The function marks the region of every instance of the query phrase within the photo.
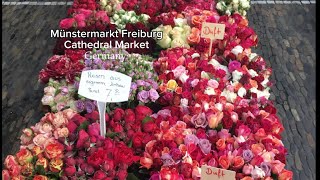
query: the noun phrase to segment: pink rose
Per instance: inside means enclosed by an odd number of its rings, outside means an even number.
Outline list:
[[[10,180],[11,179],[10,176],[9,171],[7,170],[2,170],[2,180]]]
[[[110,20],[107,14],[106,15],[106,11],[100,11],[96,12],[95,16],[97,17],[95,18],[101,19],[103,23],[107,23],[107,25],[110,21]]]
[[[54,87],[50,86],[46,87],[44,89],[44,94],[51,96],[54,96],[56,91],[56,89]]]
[[[76,148],[80,148],[83,147],[84,143],[89,140],[89,136],[86,131],[82,129],[82,130],[79,131],[79,138],[76,145]]]
[[[75,24],[75,19],[73,18],[67,18],[60,21],[60,28],[63,29],[69,29],[69,28],[73,27],[74,22]]]
[[[117,175],[119,180],[125,180],[128,174],[126,170],[118,170],[117,174],[115,175]]]
[[[285,166],[285,164],[278,160],[275,160],[270,163],[271,165],[271,167],[272,173],[276,174],[280,174],[284,168]]]
[[[63,109],[63,113],[65,116],[65,118],[66,116],[69,121],[76,113],[75,111],[69,108],[64,110]]]
[[[33,143],[37,146],[39,146],[43,148],[45,145],[45,144],[47,141],[49,137],[43,134],[39,134],[33,138]]]
[[[99,137],[100,135],[100,124],[98,123],[92,123],[94,124],[90,124],[88,127],[88,132],[89,136]]]
[[[54,119],[52,120],[52,124],[57,128],[61,127],[62,126],[67,124],[68,122],[68,121],[64,115],[63,112],[58,112],[57,114],[56,112]]]
[[[20,149],[20,150],[16,155],[17,161],[18,161],[20,165],[24,165],[31,162],[33,158],[32,154],[29,150],[25,149]]]
[[[80,22],[76,22],[78,23],[76,24],[78,28],[82,28],[86,27],[86,22],[84,21],[78,21]]]
[[[91,16],[92,12],[91,10],[80,8],[81,9],[77,9],[76,12],[76,13],[81,14],[83,14],[84,15],[86,19]]]
[[[243,166],[242,172],[247,175],[250,175],[251,173],[254,168],[251,164],[247,164]]]
[[[68,128],[64,127],[63,128],[59,128],[55,130],[54,135],[55,133],[55,138],[57,139],[63,137],[68,137],[69,133],[69,132]]]
[[[42,124],[42,125],[39,130],[41,132],[39,133],[48,134],[46,133],[50,134],[52,132],[53,128],[51,124],[49,123],[46,123]]]
[[[84,14],[76,14],[74,17],[74,18],[77,23],[83,21],[85,21],[86,18]]]
[[[71,177],[69,176],[74,176],[76,172],[76,168],[73,166],[69,166],[65,168],[64,171],[65,175]]]

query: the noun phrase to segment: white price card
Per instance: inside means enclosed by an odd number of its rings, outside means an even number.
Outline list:
[[[79,94],[89,99],[95,100],[101,102],[122,102],[127,101],[129,96],[131,84],[131,80],[132,78],[128,76],[118,72],[107,70],[88,70],[82,72],[79,87],[78,94]]]

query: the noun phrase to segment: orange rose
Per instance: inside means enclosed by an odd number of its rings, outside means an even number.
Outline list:
[[[182,92],[182,88],[181,87],[177,87],[175,90],[175,91],[177,94],[181,94]]]
[[[41,175],[38,175],[34,176],[33,180],[49,180],[47,176]]]
[[[259,155],[265,148],[263,144],[262,143],[258,143],[256,144],[252,144],[251,147],[252,152],[256,155]]]
[[[190,63],[192,62],[188,63],[188,70],[192,70],[191,71],[196,69],[196,63]]]
[[[258,88],[258,86],[257,81],[249,79],[249,82],[252,87]]]
[[[32,153],[36,156],[40,155],[39,154],[43,152],[43,150],[40,150],[42,149],[38,146],[34,146],[31,151],[32,151]]]
[[[33,164],[29,163],[24,164],[21,168],[21,171],[22,175],[29,176],[31,176],[34,168]]]
[[[31,152],[29,150],[25,149],[20,149],[20,151],[16,154],[17,160],[18,161],[20,165],[24,165],[32,161],[33,157]]]
[[[54,172],[58,172],[61,171],[63,164],[63,163],[62,159],[58,158],[55,158],[51,160],[49,166],[50,171]]]
[[[165,84],[161,84],[159,87],[160,91],[162,92],[166,92],[167,88],[167,85]]]
[[[144,168],[150,169],[153,163],[153,160],[150,158],[145,157],[141,157],[140,160],[141,167],[146,167]]]
[[[197,28],[194,27],[191,29],[191,33],[190,34],[187,38],[188,43],[192,44],[196,44],[200,42],[200,35],[201,31]]]
[[[229,158],[225,155],[221,156],[220,156],[218,160],[219,165],[224,169],[228,169],[230,165],[230,163]]]
[[[223,139],[219,139],[216,143],[216,148],[221,151],[225,150],[226,146],[225,140]]]
[[[180,150],[182,155],[184,155],[187,151],[187,146],[183,144],[180,144],[179,146],[179,150]]]
[[[223,117],[223,112],[220,111],[218,112],[217,113],[208,115],[208,126],[211,128],[216,128],[221,121]]]
[[[56,141],[57,142],[52,142],[47,145],[44,152],[47,158],[51,159],[56,158],[62,158],[63,156],[63,154],[64,146],[60,143]]]
[[[292,171],[290,171],[283,169],[281,173],[279,174],[278,179],[279,180],[292,180],[293,175]]]
[[[239,169],[243,167],[244,163],[244,159],[240,156],[236,156],[233,160],[234,160],[233,166],[235,169]]]
[[[44,168],[46,171],[48,167],[48,163],[49,163],[47,159],[43,157],[39,158],[36,162],[36,165],[40,165],[44,167]]]
[[[206,17],[204,16],[198,15],[194,15],[193,17],[192,15],[191,22],[194,26],[196,26],[201,25],[203,21],[204,21]]]

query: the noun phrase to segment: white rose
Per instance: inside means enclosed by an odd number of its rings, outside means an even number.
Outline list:
[[[107,5],[107,1],[105,0],[100,0],[100,4],[103,6],[106,6]]]
[[[174,18],[174,22],[176,26],[180,26],[180,27],[186,24],[187,24],[187,19],[181,18]]]
[[[241,6],[244,8],[249,8],[250,6],[249,2],[247,1],[243,1],[242,3],[241,1]]]
[[[207,87],[205,90],[204,94],[211,95],[215,95],[216,94],[214,88],[210,87]]]
[[[252,69],[248,70],[249,74],[253,77],[254,77],[258,76],[257,72]]]
[[[138,20],[134,15],[130,20],[130,22],[135,23],[139,22],[138,21]]]
[[[237,71],[239,70],[236,70],[232,72],[233,81],[236,82],[240,80],[243,74],[244,73]]]
[[[187,107],[188,105],[188,99],[184,98],[183,97],[180,101],[181,106],[183,107]]]
[[[216,6],[216,7],[218,10],[222,10],[222,6],[221,2],[218,2]]]
[[[50,105],[54,103],[54,98],[55,97],[46,95],[42,97],[44,98],[41,99],[42,104],[45,105]]]
[[[262,86],[267,87],[267,82],[268,84],[269,80],[268,78],[265,78],[263,82],[261,82],[261,84]]]
[[[239,137],[235,137],[234,135],[234,137],[236,141],[236,142],[241,143],[245,142],[246,140],[241,134]]]
[[[199,57],[200,57],[200,54],[199,53],[195,53],[191,55],[192,59]]]
[[[239,6],[239,5],[234,3],[233,5],[232,5],[235,10],[237,10]]]
[[[239,96],[243,98],[244,94],[245,96],[246,94],[247,93],[245,88],[241,87],[241,89],[240,87],[237,93],[238,95]]]
[[[54,96],[56,91],[56,89],[54,87],[50,86],[46,87],[45,86],[44,91],[45,95],[52,96]]]
[[[256,167],[252,170],[251,174],[253,179],[259,179],[265,177],[265,173],[262,169],[257,166],[254,166]]]
[[[131,19],[131,16],[127,15],[124,15],[122,18],[123,20],[128,21]]]
[[[157,42],[157,43],[160,47],[165,48],[165,49],[170,47],[172,39],[171,41],[171,39],[168,35],[164,35],[162,39],[158,41]]]
[[[175,27],[170,31],[170,35],[171,34],[173,38],[178,38],[182,36],[184,31],[185,30],[181,27]]]
[[[249,61],[251,62],[256,60],[255,57],[258,56],[256,53],[253,53],[249,54]]]
[[[243,52],[243,47],[239,45],[238,45],[232,49],[231,52],[232,53],[236,55],[237,57],[238,54]]]
[[[190,48],[189,44],[184,40],[180,37],[178,38],[176,38],[172,40],[171,44],[171,48],[180,47],[186,48]]]
[[[231,11],[230,10],[226,10],[225,13],[226,15],[230,16],[231,15]]]
[[[223,105],[220,103],[216,103],[215,106],[219,111],[222,111],[223,109]]]
[[[120,18],[118,14],[114,14],[113,18],[115,21],[119,19]]]
[[[255,93],[257,94],[257,98],[266,97],[264,98],[269,99],[270,95],[269,90],[269,88],[267,88],[263,91],[261,91],[256,88],[252,88],[251,87],[250,92]]]
[[[239,4],[239,0],[233,0],[232,2],[235,4]]]
[[[127,14],[130,16],[133,16],[137,14],[133,11],[129,11]]]
[[[143,20],[146,21],[150,18],[150,16],[146,14],[142,14],[139,16],[142,16]]]
[[[225,89],[221,94],[221,96],[225,96],[228,102],[232,102],[233,103],[237,96],[237,94],[233,92],[229,92],[231,91]]]
[[[204,79],[211,79],[210,75],[208,73],[204,71],[202,71],[201,74],[201,78]]]
[[[185,83],[189,77],[187,74],[183,73],[179,78],[183,84],[184,83]]]

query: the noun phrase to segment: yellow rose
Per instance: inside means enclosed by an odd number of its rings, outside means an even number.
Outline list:
[[[167,83],[167,89],[170,90],[174,91],[178,86],[177,82],[176,81],[171,79],[171,81],[170,79]]]
[[[165,48],[170,48],[171,43],[172,39],[167,35],[164,34],[163,38],[161,40],[157,41],[157,44],[161,47],[167,49]]]

